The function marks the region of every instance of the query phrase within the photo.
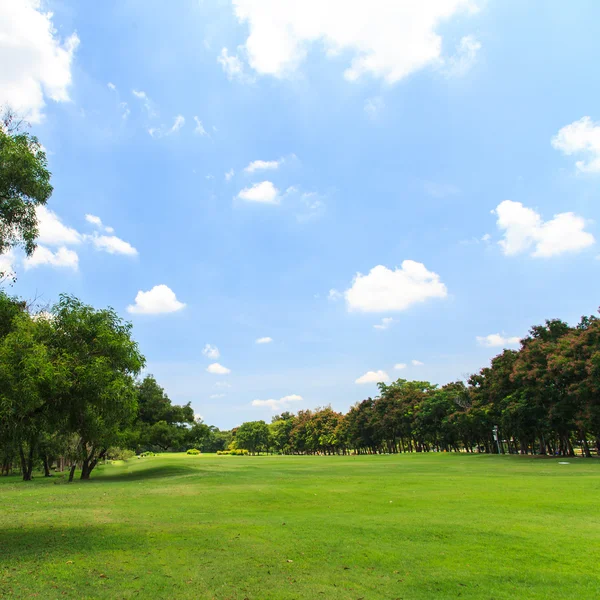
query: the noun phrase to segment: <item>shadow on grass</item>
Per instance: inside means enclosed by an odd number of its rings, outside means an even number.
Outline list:
[[[144,537],[135,532],[129,533],[121,528],[117,531],[106,525],[88,525],[67,527],[61,525],[55,526],[32,527],[27,529],[21,528],[5,528],[0,533],[0,565],[14,564],[13,561],[19,562],[40,560],[45,561],[49,558],[72,558],[83,556],[90,556],[99,551],[132,550],[145,548],[146,542]]]
[[[131,469],[130,465],[126,470],[115,473],[104,469],[101,466],[96,473],[92,473],[90,482],[103,483],[101,482],[112,481],[124,482],[131,481],[140,481],[148,479],[170,478],[183,476],[193,474],[200,476],[207,473],[192,466],[180,465],[158,465],[153,467]]]

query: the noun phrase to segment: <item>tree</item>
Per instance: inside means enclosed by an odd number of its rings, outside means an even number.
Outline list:
[[[68,430],[78,434],[79,438],[77,453],[82,464],[81,479],[88,479],[99,460],[103,458],[110,446],[118,445],[124,430],[131,425],[137,413],[137,396],[134,377],[139,373],[145,362],[136,342],[131,339],[131,324],[123,321],[112,309],[96,310],[72,296],[62,295],[53,309],[52,329],[53,334],[49,342],[55,351],[68,366],[68,381],[61,391],[57,406],[64,411]],[[72,464],[70,480],[76,468]]]
[[[263,420],[255,421],[243,423],[237,430],[235,436],[235,441],[238,448],[247,450],[253,454],[258,453],[262,450],[267,451],[270,445],[270,434],[268,426]]]
[[[12,321],[12,330],[0,342],[0,419],[5,447],[18,452],[24,481],[31,480],[35,460],[39,448],[39,441],[45,432],[50,430],[50,425],[56,423],[56,405],[51,401],[56,398],[57,389],[64,380],[64,370],[52,357],[48,347],[44,344],[47,322],[34,320],[26,313],[19,313]]]
[[[31,255],[36,247],[35,240],[38,234],[36,211],[36,207],[45,205],[53,190],[50,181],[51,174],[48,170],[45,151],[37,138],[24,131],[21,124],[10,111],[6,111],[0,123],[0,255],[16,246],[22,246],[27,255]]]

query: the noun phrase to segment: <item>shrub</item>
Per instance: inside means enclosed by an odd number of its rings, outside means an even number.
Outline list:
[[[152,456],[157,456],[157,454],[151,451],[144,451],[146,452],[142,452],[139,456],[138,454],[138,458],[140,458]]]
[[[248,450],[244,449],[230,449],[232,450],[217,451],[217,455],[227,455],[242,456],[247,455],[249,454]]]
[[[192,448],[187,450],[186,454],[191,455],[197,455],[201,454],[201,451],[195,448]]]
[[[109,460],[127,460],[135,456],[135,452],[129,449],[125,449],[117,447],[112,447],[107,451],[106,458]]]

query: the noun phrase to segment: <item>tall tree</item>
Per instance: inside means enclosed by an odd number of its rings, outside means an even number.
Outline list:
[[[48,169],[45,151],[37,138],[24,131],[22,125],[10,111],[6,111],[0,123],[0,255],[16,246],[22,246],[27,255],[31,255],[36,247],[35,240],[38,234],[36,211],[36,207],[46,204],[53,191],[50,181],[51,174]]]

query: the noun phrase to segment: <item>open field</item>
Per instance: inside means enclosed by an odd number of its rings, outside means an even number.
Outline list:
[[[553,459],[444,454],[342,457],[227,457],[168,454],[99,467],[92,480],[65,485],[39,477],[25,484],[16,477],[0,478],[0,598],[292,599],[386,599],[473,598],[490,599],[539,598],[600,598],[600,461],[573,459],[566,466]]]

